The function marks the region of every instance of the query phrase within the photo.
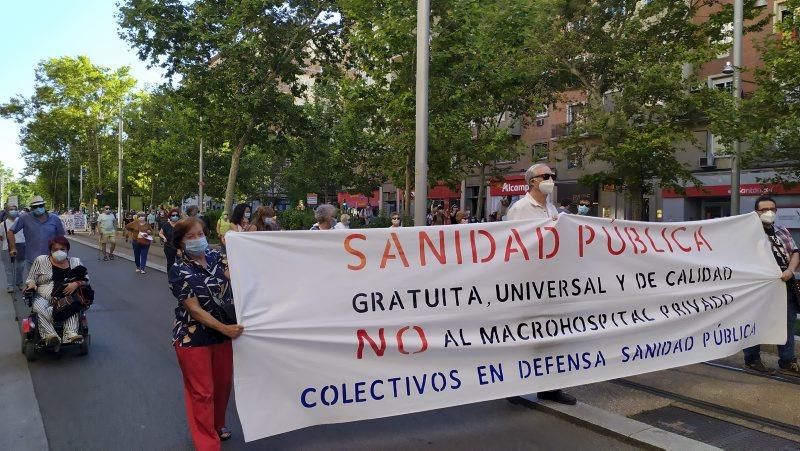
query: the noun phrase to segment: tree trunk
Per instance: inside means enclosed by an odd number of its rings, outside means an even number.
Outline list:
[[[95,194],[102,192],[101,166],[101,148],[98,142],[98,136],[99,135],[95,134],[95,149],[97,156],[97,191]]]
[[[225,211],[232,212],[232,209],[236,184],[240,159],[243,149],[246,145],[256,121],[256,118],[252,118],[249,122],[245,131],[241,137],[236,148],[232,154],[228,180],[227,183],[225,201]]]
[[[643,198],[642,194],[643,190],[639,188],[631,188],[629,192],[631,204],[631,220],[638,221],[643,220],[642,216],[643,214]]]
[[[405,176],[405,189],[403,195],[404,196],[403,203],[404,203],[402,213],[403,216],[408,217],[411,201],[412,181],[413,165],[412,167],[413,161],[410,153],[408,153],[407,156]]]
[[[153,209],[154,198],[154,194],[156,181],[156,176],[152,176],[154,177],[151,177],[151,190],[150,201],[149,206],[150,204],[150,209]]]
[[[485,165],[481,165],[479,173],[478,198],[477,200],[476,217],[479,221],[484,218],[484,198],[486,179],[486,169]]]

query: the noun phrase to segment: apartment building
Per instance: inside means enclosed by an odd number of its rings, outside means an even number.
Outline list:
[[[630,217],[630,203],[615,186],[584,186],[579,181],[583,175],[603,170],[602,164],[584,161],[581,155],[566,154],[558,145],[559,139],[570,134],[576,121],[580,119],[584,96],[580,91],[564,92],[561,101],[526,120],[523,130],[511,129],[510,133],[519,138],[527,150],[518,159],[503,166],[505,173],[503,180],[491,184],[487,198],[486,212],[494,212],[503,196],[518,197],[524,193],[523,173],[532,163],[543,162],[551,165],[559,177],[553,198],[555,203],[567,198],[575,202],[582,197],[588,197],[593,203],[592,214],[603,217],[624,219]],[[658,191],[645,202],[645,219],[652,221],[677,221],[707,219],[730,215],[730,158],[723,155],[724,150],[716,137],[701,123],[691,129],[696,142],[683,144],[676,156],[702,183],[703,187],[687,186],[685,196],[665,189]],[[741,174],[741,212],[752,211],[755,198],[764,193],[774,195],[784,212],[778,220],[800,233],[800,187],[789,189],[763,181],[775,176],[775,167],[766,166],[744,169]],[[761,58],[756,44],[775,31],[771,25],[758,33],[748,34],[744,37],[742,88],[744,97],[750,95],[757,87],[753,80],[753,69],[761,65]],[[733,82],[732,74],[726,74],[725,66],[733,57],[727,52],[710,61],[699,70],[700,75],[711,87],[731,91]],[[785,6],[785,0],[763,0],[758,3],[761,17],[773,14],[773,24],[791,13]],[[474,210],[477,199],[478,177],[473,175],[467,179],[465,202]],[[449,193],[449,200],[458,201],[460,192]],[[709,11],[702,12],[700,16],[706,16]]]

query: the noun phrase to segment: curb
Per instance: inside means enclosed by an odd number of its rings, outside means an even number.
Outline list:
[[[637,445],[642,445],[650,449],[667,450],[701,450],[708,451],[721,449],[692,439],[660,429],[644,423],[583,403],[579,402],[574,406],[570,406],[548,401],[539,400],[535,394],[521,396],[528,403],[528,407],[555,415],[572,422],[622,439]]]
[[[20,351],[21,333],[16,318],[14,302],[9,294],[3,293],[0,296],[0,369],[0,397],[3,401],[3,407],[0,411],[0,449],[13,450],[48,450],[49,447],[38,402],[27,362]]]
[[[67,239],[92,248],[99,250],[99,244],[88,241],[82,238],[78,238],[74,235],[69,235]],[[165,266],[148,262],[146,265],[147,267],[163,273],[167,273],[167,269]],[[114,253],[114,256],[122,258],[129,261],[133,262],[135,261],[133,257],[118,251]]]

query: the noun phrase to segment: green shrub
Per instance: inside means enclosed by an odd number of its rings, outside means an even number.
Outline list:
[[[306,210],[291,209],[278,213],[278,220],[282,229],[285,230],[309,230],[316,222],[313,210],[307,208]]]
[[[211,237],[219,238],[216,232],[216,226],[218,221],[222,215],[222,210],[209,210],[204,213],[205,219],[206,217],[207,224],[210,230]]]

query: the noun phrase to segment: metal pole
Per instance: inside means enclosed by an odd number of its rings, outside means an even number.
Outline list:
[[[84,166],[82,165],[80,166],[79,185],[79,209],[81,208],[80,207],[83,202],[83,175],[84,171],[83,170]]]
[[[67,146],[67,186],[67,201],[66,210],[69,211],[71,207],[71,175],[70,148],[71,147]]]
[[[733,46],[733,64],[734,68],[733,79],[733,95],[739,105],[741,97],[741,80],[742,54],[743,20],[743,0],[735,0],[734,5]],[[733,152],[731,160],[731,215],[738,215],[740,212],[740,176],[741,170],[739,156],[741,144],[738,140],[733,143]]]
[[[429,26],[430,0],[418,0],[417,9],[417,43],[416,112],[415,172],[414,225],[419,226],[425,225],[427,204],[428,170],[428,121],[429,117],[428,104],[429,60],[429,49],[430,31]]]
[[[204,195],[203,166],[203,139],[201,136],[200,140],[199,159],[199,201],[199,207],[200,213],[204,213],[205,211]]]
[[[118,120],[118,158],[118,205],[118,224],[121,229],[123,226],[123,220],[124,216],[122,200],[122,187],[123,165],[123,148],[122,144],[123,124],[122,115],[120,110],[120,117]]]

